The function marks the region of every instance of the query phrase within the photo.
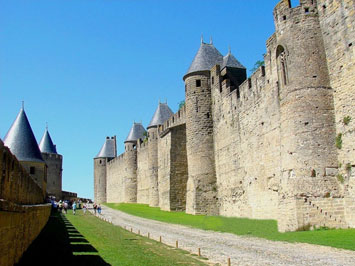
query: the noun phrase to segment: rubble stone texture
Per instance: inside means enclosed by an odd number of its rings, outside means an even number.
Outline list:
[[[258,69],[247,79],[241,64],[225,65],[218,63],[222,57],[212,44],[201,43],[201,47],[216,54],[217,61],[211,69],[199,69],[199,58],[203,58],[203,49],[198,51],[198,59],[194,58],[194,67],[184,76],[186,105],[156,129],[150,129],[148,141],[138,140],[132,149],[109,162],[107,169],[107,202],[135,202],[146,203],[167,210],[179,210],[194,214],[206,214],[278,220],[279,231],[292,231],[305,226],[324,226],[342,228],[355,227],[355,71],[355,7],[352,0],[300,0],[300,5],[292,8],[290,0],[281,0],[274,9],[275,32],[266,42],[265,65]],[[126,175],[129,168],[130,176]]]

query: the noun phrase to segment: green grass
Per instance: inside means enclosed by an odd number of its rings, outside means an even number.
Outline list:
[[[183,264],[188,265],[205,265],[204,263],[192,257],[191,255],[184,251],[166,246],[157,242],[131,233],[117,226],[112,225],[95,217],[90,214],[83,215],[83,213],[79,211],[78,215],[73,215],[70,213],[66,216],[69,221],[98,252],[99,255],[108,263],[112,265],[179,265]]]
[[[108,207],[122,211],[137,216],[169,223],[179,224],[201,229],[233,233],[239,235],[244,235],[258,237],[276,241],[299,242],[329,246],[351,250],[355,250],[355,229],[336,229],[292,232],[280,233],[277,229],[277,222],[274,220],[256,220],[244,218],[232,218],[219,216],[192,215],[181,212],[171,212],[163,211],[158,208],[150,207],[148,205],[140,204],[114,203],[106,203]]]
[[[52,213],[47,224],[39,235],[26,251],[17,266],[48,265],[69,265],[82,266],[132,265],[136,266],[143,265],[206,265],[205,263],[185,251],[173,248],[157,242],[131,233],[117,226],[111,225],[88,213],[85,216],[80,209],[75,217],[70,210],[66,216],[57,212]]]

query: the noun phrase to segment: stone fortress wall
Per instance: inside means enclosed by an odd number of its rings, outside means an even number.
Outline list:
[[[266,42],[265,64],[239,85],[231,69],[217,65],[208,71],[189,74],[185,76],[186,105],[155,130],[148,129],[148,140],[138,140],[136,144],[126,148],[126,152],[107,163],[107,202],[134,202],[145,203],[167,210],[179,210],[194,214],[202,213],[263,219],[277,219],[280,231],[288,231],[310,225],[336,227],[355,227],[355,175],[353,169],[355,165],[355,121],[355,76],[354,65],[355,7],[350,0],[300,0],[300,6],[292,7],[289,0],[281,0],[274,10],[275,32]]]
[[[5,147],[3,142],[0,140],[0,231],[1,238],[0,245],[0,265],[13,265],[18,262],[23,253],[37,236],[46,224],[50,214],[51,206],[47,204],[43,204],[45,191],[32,179],[25,169],[7,147]]]

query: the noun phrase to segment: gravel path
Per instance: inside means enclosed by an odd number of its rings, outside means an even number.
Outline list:
[[[102,211],[101,218],[105,219],[128,230],[132,228],[134,233],[140,232],[141,235],[147,236],[149,231],[151,238],[159,241],[159,236],[162,236],[162,242],[173,247],[178,239],[179,247],[192,253],[197,254],[199,247],[201,250],[201,255],[208,258],[210,262],[222,265],[227,265],[227,259],[230,258],[232,265],[333,265],[355,265],[355,252],[351,251],[322,246],[300,243],[295,244],[283,242],[276,242],[263,239],[239,236],[232,234],[201,230],[184,226],[165,223],[130,215],[123,212],[102,206]]]

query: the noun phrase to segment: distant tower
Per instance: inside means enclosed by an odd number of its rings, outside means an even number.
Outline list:
[[[143,139],[144,135],[146,131],[141,123],[134,123],[125,141],[125,150],[124,157],[126,168],[125,178],[124,183],[124,192],[125,190],[124,201],[127,202],[137,202],[137,152],[136,148],[138,139]]]
[[[149,200],[149,206],[159,206],[158,178],[158,126],[163,124],[173,113],[172,111],[166,103],[159,103],[159,104],[147,128],[148,132],[148,143],[149,141],[148,150],[148,155],[149,175],[150,179]]]
[[[42,157],[47,165],[47,194],[52,195],[56,197],[56,199],[60,199],[62,191],[62,155],[57,153],[56,147],[53,143],[49,133],[47,126],[39,145]]]
[[[45,162],[42,157],[36,140],[23,107],[22,107],[14,122],[6,135],[4,139],[4,143],[16,157],[27,171],[36,183],[42,188],[43,192],[43,199],[46,195],[47,173],[47,168]]]
[[[335,146],[335,129],[333,95],[330,85],[324,46],[319,21],[316,1],[310,0],[300,0],[301,5],[292,9],[289,1],[283,0],[274,8],[274,18],[276,29],[277,46],[273,52],[277,67],[280,106],[281,138],[281,171],[282,177],[280,194],[282,198],[280,205],[284,217],[283,222],[279,224],[279,230],[283,231],[294,230],[303,225],[298,223],[304,219],[301,209],[297,210],[295,206],[302,206],[305,197],[317,197],[325,195],[338,197],[336,178],[326,177],[326,167],[337,167],[337,152]]]
[[[106,194],[106,185],[107,187],[106,178],[106,166],[107,162],[111,160],[117,156],[116,136],[110,137],[106,137],[105,142],[97,155],[94,159],[94,199],[96,203],[104,203],[107,201]]]
[[[188,176],[186,202],[186,212],[193,214],[218,214],[216,178],[213,142],[213,124],[211,107],[212,103],[211,97],[210,76],[210,69],[216,64],[223,65],[223,57],[215,47],[211,44],[207,44],[201,41],[201,45],[191,65],[183,79],[185,83],[186,115],[186,142],[188,165]]]

